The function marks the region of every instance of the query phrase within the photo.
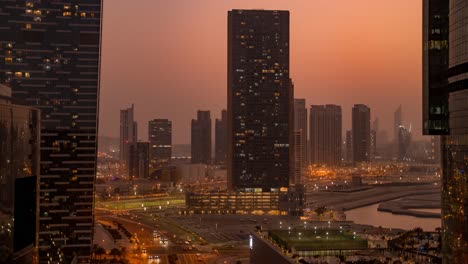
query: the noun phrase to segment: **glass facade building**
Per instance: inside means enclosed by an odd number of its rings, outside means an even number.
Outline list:
[[[227,154],[227,112],[226,110],[222,110],[221,115],[221,119],[216,119],[215,122],[215,160],[216,164],[220,165],[224,165],[226,164]]]
[[[0,94],[0,263],[33,263],[36,259],[36,254],[37,208],[37,191],[39,171],[39,111],[35,109],[11,104]]]
[[[342,115],[341,106],[337,105],[310,105],[310,144],[311,154],[310,156],[311,164],[322,165],[330,165],[335,166],[341,164],[342,131]]]
[[[172,154],[172,121],[165,119],[155,119],[148,122],[148,140],[150,144],[150,158],[151,162],[158,164],[166,164],[170,162]]]
[[[40,165],[38,250],[40,263],[53,263],[74,261],[89,263],[91,258],[94,219],[93,213],[94,186],[96,171],[100,53],[102,0],[36,1],[23,0],[13,1],[0,1],[0,82],[12,87],[12,97],[21,104],[39,109],[41,113]]]
[[[291,146],[293,130],[294,98],[289,69],[289,11],[251,10],[233,10],[228,12],[228,189],[235,190],[258,188],[268,191],[289,186],[290,176],[292,169],[293,155]]]
[[[192,119],[191,126],[191,163],[196,164],[209,164],[211,161],[211,148],[212,144],[211,131],[211,122],[210,111],[200,111],[200,109],[197,113],[197,119]]]
[[[352,136],[353,148],[352,146],[353,154],[353,162],[366,162],[370,161],[370,126],[371,114],[370,109],[368,106],[361,104],[356,104],[352,109]]]
[[[468,25],[468,7],[464,0],[424,0],[423,5],[423,100],[424,133],[431,135],[442,135],[441,140],[442,186],[442,253],[443,263],[460,264],[468,262],[468,115],[468,35],[466,29]]]

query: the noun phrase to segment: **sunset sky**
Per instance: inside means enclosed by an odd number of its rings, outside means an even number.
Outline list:
[[[173,120],[173,143],[190,143],[190,120],[195,117],[197,109],[211,110],[213,123],[227,103],[227,11],[233,9],[278,9],[290,11],[290,28],[291,76],[295,85],[295,98],[306,98],[308,104],[339,104],[343,108],[343,130],[351,128],[351,108],[354,103],[362,103],[371,106],[371,118],[379,117],[381,128],[391,131],[393,113],[400,103],[403,107],[405,124],[411,123],[415,135],[419,137],[421,133],[421,21],[422,5],[421,0],[397,0],[387,1],[365,0],[243,0],[239,1],[221,0],[104,0],[104,14],[100,104],[100,135],[119,137],[119,109],[135,104],[140,139],[147,140],[147,121],[154,118],[167,118]]]

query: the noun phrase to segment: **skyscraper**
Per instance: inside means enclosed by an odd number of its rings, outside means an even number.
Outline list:
[[[148,122],[148,140],[150,144],[150,158],[151,162],[158,164],[166,164],[171,161],[172,151],[172,121],[165,119],[155,119]]]
[[[210,111],[200,111],[200,109],[197,113],[197,119],[192,119],[191,128],[191,163],[209,164],[211,161],[211,122]]]
[[[310,134],[311,164],[318,164],[337,165],[341,163],[342,128],[342,117],[341,106],[328,104],[330,105],[311,105],[310,110]]]
[[[13,98],[25,105],[41,109],[40,184],[40,214],[38,240],[39,262],[44,263],[70,262],[73,258],[79,262],[90,262],[93,236],[93,208],[94,184],[96,169],[96,142],[98,122],[97,116],[99,88],[101,17],[102,0],[48,1],[20,1],[1,1],[0,32],[0,43],[4,57],[0,62],[0,82],[11,86]]]
[[[293,89],[289,74],[289,11],[249,10],[233,10],[228,12],[228,188],[232,190],[241,190],[257,188],[266,191],[283,187],[288,187],[291,170],[292,153],[291,149],[293,128]]]
[[[40,114],[37,109],[11,104],[11,89],[0,84],[0,213],[0,263],[32,263],[36,258],[36,237],[38,214],[37,205],[38,201],[39,167],[39,129]]]
[[[346,133],[346,161],[349,162],[353,162],[353,143],[352,132],[351,130],[347,130]]]
[[[370,158],[371,160],[375,159],[375,158],[377,154],[377,134],[376,130],[373,130],[373,128],[370,132]]]
[[[355,104],[352,110],[352,128],[353,150],[353,162],[366,162],[370,160],[370,123],[371,117],[370,108],[365,105],[361,104]]]
[[[137,124],[134,120],[134,104],[129,108],[120,110],[120,159],[123,161],[128,162],[128,146],[133,143],[137,142],[138,137],[137,134]]]
[[[216,119],[215,124],[215,160],[216,164],[222,165],[226,164],[227,158],[227,112],[226,110],[222,110],[221,115],[221,119]]]
[[[467,76],[468,54],[466,50],[468,42],[468,33],[465,29],[468,25],[468,7],[464,0],[423,0],[423,133],[433,135],[441,135],[442,183],[442,242],[442,260],[444,264],[460,264],[468,262],[468,119],[468,95]]]
[[[400,162],[401,161],[407,160],[408,156],[407,154],[409,146],[411,142],[411,130],[402,125],[400,125],[399,129],[398,142],[397,140],[398,146],[398,154],[397,158]]]
[[[300,175],[304,172],[308,165],[307,130],[307,116],[306,99],[294,99],[294,137],[299,136],[299,140],[294,139],[294,159],[300,159],[294,162],[295,164],[294,166],[295,174],[300,173],[297,175],[295,175],[291,182],[300,182]],[[297,143],[301,146],[296,146]],[[299,153],[295,152],[299,151]],[[295,167],[300,166],[297,168]]]
[[[150,146],[150,142],[143,142],[139,141],[139,142],[130,143],[128,146],[128,160],[127,162],[128,174],[130,178],[149,178],[149,164]]]
[[[393,126],[394,134],[394,140],[396,146],[398,144],[399,130],[400,126],[403,125],[402,108],[401,104],[396,110],[394,113],[394,122]]]

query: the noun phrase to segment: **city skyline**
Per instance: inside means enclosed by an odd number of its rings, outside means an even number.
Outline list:
[[[173,143],[190,143],[190,121],[196,109],[207,109],[216,114],[212,117],[217,119],[221,110],[226,108],[226,37],[225,16],[228,10],[238,7],[248,9],[257,8],[289,10],[293,14],[291,20],[291,67],[297,98],[305,98],[309,104],[341,104],[343,111],[343,130],[351,128],[351,108],[354,103],[363,103],[373,108],[373,116],[383,120],[391,120],[395,108],[401,103],[405,111],[406,121],[413,124],[416,140],[421,138],[421,70],[421,30],[419,26],[421,22],[420,1],[393,1],[389,3],[377,3],[366,1],[355,1],[338,5],[333,1],[322,1],[287,3],[276,1],[225,1],[221,2],[205,1],[183,5],[169,2],[142,1],[133,6],[118,0],[104,9],[103,61],[100,135],[117,137],[118,117],[115,113],[133,101],[136,106],[135,118],[141,125],[139,139],[146,139],[147,121],[155,118],[167,118],[173,120]],[[134,47],[134,39],[146,38],[137,48],[148,55],[131,58],[122,51]],[[140,63],[145,66],[141,71],[128,71],[128,63],[118,63],[122,60],[131,64]],[[179,70],[187,74],[188,78],[175,79],[169,77]],[[319,21],[332,19],[338,16],[343,18],[327,26]],[[381,122],[381,129],[391,132],[392,122]],[[324,38],[315,38],[311,31],[319,32]],[[190,33],[191,27],[196,28],[200,37]],[[122,33],[128,36],[128,41],[120,38]],[[135,20],[120,19],[131,15]],[[319,9],[312,17],[307,14]],[[385,56],[384,60],[377,60],[377,56]],[[359,41],[354,38],[357,33],[361,37]],[[201,57],[209,52],[214,55]],[[353,14],[345,13],[352,8]],[[171,16],[180,18],[176,22]],[[372,18],[374,23],[367,23]],[[335,75],[341,78],[331,78]],[[162,35],[166,38],[155,37]],[[305,18],[308,22],[303,24]]]

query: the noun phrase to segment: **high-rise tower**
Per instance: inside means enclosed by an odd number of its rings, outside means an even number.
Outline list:
[[[289,186],[292,158],[293,108],[293,91],[289,68],[289,11],[251,10],[233,10],[228,12],[228,187],[232,190],[243,190],[256,188],[265,191]]]
[[[96,172],[99,85],[102,0],[46,1],[19,1],[0,1],[0,40],[2,59],[0,63],[0,82],[9,85],[12,89],[13,98],[22,104],[36,108],[41,111],[39,214],[38,246],[40,263],[70,262],[74,259],[79,262],[90,262],[92,247],[94,222],[93,213],[94,184]]]
[[[191,128],[191,163],[195,163],[208,164],[211,162],[211,126],[211,122],[210,111],[200,111],[200,109],[197,113],[197,119],[192,119]]]
[[[353,151],[353,162],[366,162],[370,160],[370,124],[371,116],[370,109],[368,106],[361,104],[355,104],[352,110],[352,129]]]
[[[342,117],[341,106],[335,105],[311,105],[310,110],[310,134],[311,164],[316,164],[339,165],[341,161],[342,131]]]

